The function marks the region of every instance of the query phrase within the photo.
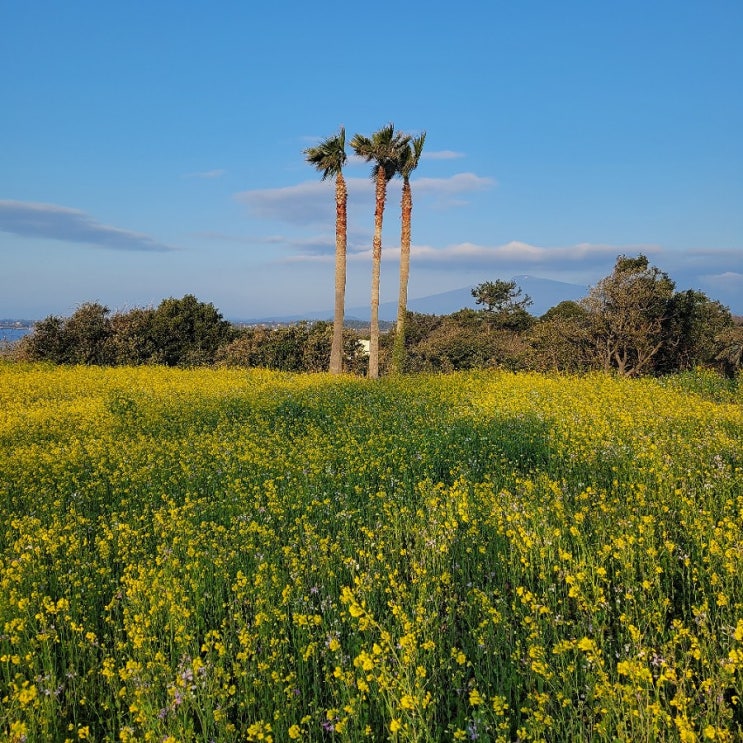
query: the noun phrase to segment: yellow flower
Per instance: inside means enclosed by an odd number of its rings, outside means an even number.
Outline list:
[[[357,618],[363,615],[363,610],[358,604],[354,603],[349,606],[349,612],[352,617]]]
[[[301,729],[298,724],[294,724],[288,729],[288,734],[291,739],[299,739],[301,736]]]
[[[22,706],[26,706],[32,702],[37,697],[38,691],[36,685],[28,685],[28,682],[23,682],[23,687],[18,695],[18,699]]]
[[[496,696],[492,698],[492,706],[493,710],[497,715],[502,716],[508,708],[508,704],[506,702],[504,697],[500,696]]]
[[[25,723],[18,721],[14,721],[10,727],[10,741],[17,741],[26,740],[27,736],[28,729]]]
[[[469,694],[469,702],[471,706],[475,706],[480,705],[484,702],[483,698],[477,689],[472,689]]]
[[[394,733],[398,732],[402,727],[401,723],[397,718],[393,718],[390,723],[390,730],[393,734]]]

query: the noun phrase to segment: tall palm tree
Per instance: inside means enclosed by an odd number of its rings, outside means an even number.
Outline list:
[[[412,195],[410,183],[410,175],[417,168],[423,149],[427,132],[422,132],[418,137],[414,137],[402,150],[398,167],[398,171],[403,179],[401,202],[401,230],[400,279],[396,330],[392,358],[392,374],[401,373],[404,364],[405,350],[405,324],[407,308],[407,295],[410,266]]]
[[[345,144],[345,128],[341,127],[339,133],[324,140],[317,146],[309,148],[304,151],[307,162],[321,172],[323,181],[330,177],[335,177],[336,219],[335,281],[335,299],[333,333],[329,370],[330,374],[341,374],[343,369],[343,336],[346,277],[347,229],[347,188],[342,172],[342,168],[346,161]]]
[[[394,130],[394,125],[390,123],[369,137],[357,133],[349,143],[356,153],[368,162],[374,162],[371,175],[376,185],[375,192],[375,223],[372,250],[371,316],[370,323],[369,378],[377,378],[379,374],[378,368],[379,356],[379,323],[378,319],[383,217],[387,184],[397,171],[400,153],[409,143],[410,137]]]

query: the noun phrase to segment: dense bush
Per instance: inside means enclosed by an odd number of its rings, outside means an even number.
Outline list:
[[[133,365],[152,363],[173,366],[193,366],[213,363],[218,348],[233,339],[236,333],[231,323],[225,320],[212,304],[199,302],[193,295],[187,295],[180,299],[166,299],[155,309],[136,309],[111,316],[108,308],[98,303],[84,303],[68,318],[50,316],[35,325],[33,332],[19,341],[18,358],[35,361],[43,360],[63,364]]]
[[[217,355],[217,362],[226,366],[259,367],[281,371],[304,372],[316,372],[327,371],[332,341],[332,324],[328,322],[301,322],[292,325],[273,327],[248,327],[241,330],[237,338],[222,348]],[[364,373],[366,360],[355,332],[346,329],[344,333],[343,352],[343,366],[345,371],[352,373]]]

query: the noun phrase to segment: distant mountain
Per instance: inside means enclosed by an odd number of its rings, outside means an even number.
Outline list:
[[[531,296],[533,303],[529,310],[532,315],[539,316],[544,314],[547,310],[565,300],[577,300],[586,296],[588,288],[584,286],[526,275],[512,277],[524,294]],[[464,308],[473,308],[477,307],[471,293],[472,285],[445,292],[418,298],[408,299],[408,309],[417,313],[440,315],[450,314]],[[304,320],[332,320],[333,310],[325,310],[292,315],[266,317],[243,322],[249,323],[289,323]],[[397,314],[397,301],[380,303],[379,314],[380,321],[395,322]],[[369,321],[369,306],[364,306],[346,308],[346,320]]]
[[[525,294],[529,295],[534,302],[529,309],[530,313],[536,316],[541,316],[551,308],[563,301],[577,301],[587,296],[590,287],[527,275],[514,276],[513,279]]]
[[[424,297],[408,300],[408,309],[414,312],[426,314],[441,315],[450,314],[466,307],[474,307],[474,300],[472,296],[470,287],[463,288]],[[394,322],[397,318],[397,301],[380,303],[379,320]],[[369,320],[369,307],[349,307],[346,314],[351,317],[356,317]]]

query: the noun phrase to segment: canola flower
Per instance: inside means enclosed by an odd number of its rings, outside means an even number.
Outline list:
[[[739,388],[701,372],[663,380],[624,380],[601,375],[566,377],[488,372],[379,380],[234,370],[110,369],[0,363],[0,741],[260,741],[623,740],[736,741],[743,736],[743,402]]]

